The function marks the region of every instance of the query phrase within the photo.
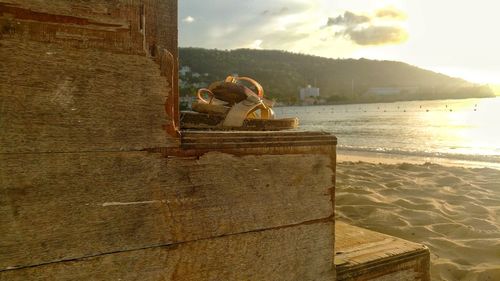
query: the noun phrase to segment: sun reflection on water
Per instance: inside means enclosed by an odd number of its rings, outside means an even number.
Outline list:
[[[478,158],[483,156],[488,157],[495,157],[495,161],[500,162],[500,123],[498,119],[500,112],[500,98],[479,99],[419,101],[376,104],[346,105],[278,108],[277,113],[281,116],[299,116],[302,130],[322,130],[334,133],[339,138],[339,147],[359,150],[418,155],[429,155]]]

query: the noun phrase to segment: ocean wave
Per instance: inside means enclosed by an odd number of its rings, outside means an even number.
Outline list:
[[[380,153],[392,155],[397,156],[406,156],[426,158],[441,158],[453,160],[470,161],[487,162],[496,163],[500,163],[500,155],[482,155],[476,154],[472,155],[470,154],[448,153],[439,152],[417,151],[404,150],[400,149],[388,148],[358,147],[345,145],[339,145],[338,148],[340,150],[358,152]]]

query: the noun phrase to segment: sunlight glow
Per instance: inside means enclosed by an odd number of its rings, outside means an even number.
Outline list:
[[[434,136],[436,142],[442,141],[455,144],[451,152],[461,154],[467,154],[486,155],[491,154],[500,156],[500,152],[495,152],[495,148],[500,147],[500,131],[497,130],[498,125],[496,121],[493,117],[495,112],[500,111],[500,99],[496,99],[490,99],[474,100],[470,102],[464,101],[451,101],[443,107],[442,105],[438,108],[431,108],[430,111],[419,115],[422,120],[421,122],[434,124],[425,129],[429,135]]]

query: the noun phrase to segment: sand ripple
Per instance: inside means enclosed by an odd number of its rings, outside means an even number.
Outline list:
[[[500,281],[500,171],[491,169],[471,169],[455,167],[447,167],[431,164],[418,165],[410,164],[389,165],[381,164],[342,162],[338,166],[336,201],[338,218],[357,225],[427,245],[431,249],[432,265],[431,272],[433,280]]]

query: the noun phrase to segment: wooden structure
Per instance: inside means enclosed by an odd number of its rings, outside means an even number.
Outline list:
[[[356,281],[373,280],[382,281],[386,280],[409,281],[430,281],[430,276],[429,268],[430,264],[430,256],[428,248],[422,245],[410,242],[390,236],[353,226],[337,221],[336,224],[336,255],[337,281]]]
[[[394,280],[394,276],[407,276],[406,280],[425,280],[425,274],[410,275],[428,267],[428,252],[418,246],[342,224],[334,231],[335,137],[325,133],[297,132],[180,132],[179,124],[177,77],[177,2],[173,0],[0,0],[0,281],[33,280],[262,280],[332,281],[336,279],[334,244],[337,238],[338,280]],[[401,246],[398,253],[386,245],[394,243]]]
[[[302,280],[335,280],[334,253],[334,204],[335,138],[327,134],[309,133],[184,133],[179,131],[177,79],[177,3],[173,0],[0,0],[0,280]]]

